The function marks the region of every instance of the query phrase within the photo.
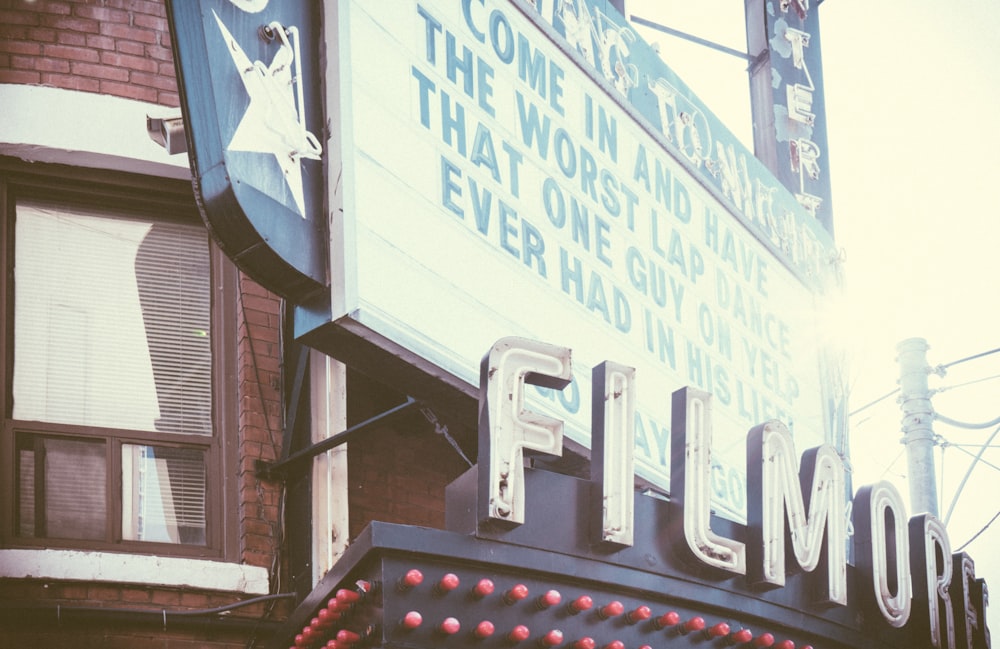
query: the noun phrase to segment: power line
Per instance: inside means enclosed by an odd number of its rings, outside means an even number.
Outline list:
[[[897,388],[890,392],[868,403],[849,413],[848,416],[852,417],[868,408],[873,406],[890,397],[894,395],[901,390]]]
[[[996,348],[991,350],[986,351],[967,357],[945,364],[937,366],[941,369],[946,369],[955,365],[987,356],[996,353],[1000,352],[1000,348]]]
[[[1000,511],[998,511],[983,528],[979,530],[976,534],[963,544],[953,552],[960,552],[966,547],[974,541],[990,527],[997,519],[1000,515]]]

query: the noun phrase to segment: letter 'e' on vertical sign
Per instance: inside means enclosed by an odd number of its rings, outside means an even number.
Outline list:
[[[478,514],[480,522],[497,522],[513,525],[523,524],[525,517],[525,490],[523,470],[523,453],[524,449],[562,456],[563,421],[525,409],[525,384],[561,389],[571,382],[571,354],[569,348],[513,337],[498,340],[482,360],[480,373],[479,432],[479,451]]]
[[[623,547],[633,545],[634,529],[634,452],[636,399],[635,392],[635,368],[605,361],[592,370],[592,438],[591,481],[594,485],[595,509],[591,517],[597,528],[595,538],[608,545]]]

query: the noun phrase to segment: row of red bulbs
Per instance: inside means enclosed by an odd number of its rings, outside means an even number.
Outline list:
[[[666,629],[679,635],[686,635],[693,632],[701,632],[701,636],[706,639],[725,638],[728,645],[739,645],[757,649],[795,649],[794,641],[786,640],[776,643],[773,634],[765,633],[755,638],[749,628],[731,632],[729,624],[722,622],[707,628],[703,618],[696,616],[681,623],[679,614],[671,611],[653,620],[653,627],[658,630]],[[561,630],[553,629],[537,639],[536,646],[546,649],[563,644],[565,636]],[[458,634],[461,629],[461,622],[453,617],[447,617],[434,628],[442,635],[450,636]],[[409,611],[399,623],[399,627],[407,631],[415,630],[423,624],[423,616],[417,611]],[[520,643],[531,637],[530,629],[524,625],[517,625],[506,635],[506,640],[512,644]],[[482,640],[495,634],[495,624],[484,619],[472,630],[472,637]],[[571,649],[594,649],[598,646],[594,638],[584,637],[567,646]],[[603,649],[624,649],[625,645],[619,639],[603,645]],[[640,619],[650,619],[649,608],[642,606],[635,610],[640,612]],[[605,607],[618,611],[622,604],[616,601]],[[326,649],[350,649],[342,644],[328,645]],[[650,645],[643,645],[638,649],[650,649]],[[800,649],[813,649],[809,644]]]
[[[768,632],[755,637],[749,629],[731,630],[727,623],[721,622],[707,628],[704,618],[696,616],[682,622],[678,613],[671,611],[651,620],[652,628],[682,635],[698,631],[704,639],[725,638],[726,644],[743,646],[753,649],[795,649],[795,643],[787,639],[776,643],[774,636]],[[354,590],[340,589],[297,636],[291,649],[306,649],[328,637],[332,627],[372,590],[371,584],[360,580]],[[623,604],[615,599],[594,611],[600,619],[616,618],[623,615],[625,623],[632,625],[652,618],[652,610],[644,605],[627,612]],[[324,645],[324,649],[349,649],[365,639],[363,635],[342,628]],[[423,583],[424,577],[421,571],[413,568],[403,575],[396,583],[398,592],[406,592]],[[433,588],[434,594],[445,595],[460,588],[460,578],[453,573],[447,573],[436,582]],[[526,585],[518,583],[502,594],[503,603],[513,605],[528,598],[529,590]],[[535,599],[535,609],[543,610],[558,606],[563,598],[557,590],[550,590]],[[593,599],[585,594],[567,603],[565,612],[574,615],[593,609]],[[491,579],[479,579],[469,594],[475,599],[482,599],[494,593],[495,586]],[[564,640],[562,631],[553,629],[538,639],[537,646],[546,649],[562,644]],[[456,635],[460,630],[461,624],[455,617],[448,617],[437,625],[436,630],[445,635]],[[413,630],[422,625],[423,619],[419,612],[411,611],[398,623],[403,630]],[[530,638],[530,631],[525,625],[518,625],[507,634],[506,639],[514,645]],[[496,629],[491,621],[483,620],[472,632],[473,638],[484,639],[493,635]],[[586,637],[569,644],[569,649],[596,649],[596,643],[592,638]],[[602,649],[624,649],[624,644],[616,639]],[[800,649],[813,649],[808,644]],[[649,649],[647,644],[639,649]]]

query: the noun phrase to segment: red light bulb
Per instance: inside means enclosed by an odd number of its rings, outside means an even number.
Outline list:
[[[422,615],[416,611],[409,611],[403,618],[400,623],[401,627],[406,630],[413,630],[419,627],[422,623]]]
[[[527,639],[530,635],[530,630],[525,625],[517,625],[507,634],[507,640],[512,643],[518,643]]]
[[[653,620],[654,627],[658,629],[662,629],[676,626],[680,621],[680,615],[673,610],[658,617]]]
[[[344,629],[337,632],[336,639],[338,644],[347,645],[356,643],[361,639],[360,635],[351,631]]]
[[[574,642],[571,649],[595,649],[596,643],[593,638],[589,637],[584,637]]]
[[[619,640],[615,640],[604,646],[604,649],[625,649],[625,646],[623,642]]]
[[[795,649],[795,643],[788,639],[786,639],[776,644],[775,647],[778,649]]]
[[[771,647],[774,643],[774,638],[772,634],[768,633],[764,633],[753,640],[753,647],[760,649],[765,649]]]
[[[593,605],[593,601],[591,597],[587,595],[581,595],[569,603],[566,608],[568,613],[575,615],[581,612],[589,610]]]
[[[349,605],[355,603],[361,599],[361,594],[357,592],[345,589],[341,589],[336,592],[335,598],[339,601]]]
[[[435,584],[434,592],[438,594],[446,594],[456,589],[460,584],[460,580],[458,576],[452,573],[447,573]]]
[[[647,606],[642,605],[627,613],[625,617],[626,624],[635,624],[638,622],[646,620],[650,618],[652,614],[651,609]]]
[[[484,639],[493,635],[495,628],[494,624],[490,621],[484,620],[477,625],[473,632],[474,636],[479,639]]]
[[[421,584],[423,580],[423,576],[422,572],[416,569],[411,569],[398,580],[397,587],[400,592],[405,592]]]
[[[543,648],[547,649],[562,644],[564,636],[563,632],[561,630],[553,629],[540,638],[539,637],[538,645]]]
[[[724,622],[720,622],[705,630],[704,632],[707,638],[711,639],[728,636],[730,633],[730,626]]]
[[[749,642],[753,639],[752,632],[748,629],[744,628],[736,632],[731,633],[728,640],[730,644],[744,644]]]
[[[537,608],[541,610],[547,609],[557,605],[561,602],[561,594],[555,590],[549,590],[536,600]]]
[[[459,621],[453,617],[446,617],[438,626],[438,630],[445,635],[454,635],[460,630],[461,626]]]
[[[703,618],[699,616],[697,616],[688,620],[682,624],[680,630],[683,635],[694,631],[699,631],[705,628],[705,622]]]
[[[598,616],[602,619],[606,619],[620,615],[624,612],[624,605],[619,601],[615,600],[598,609]]]
[[[472,596],[476,599],[481,599],[493,593],[495,588],[494,582],[489,579],[481,579],[472,590]]]
[[[528,597],[529,591],[527,587],[523,584],[516,584],[503,595],[503,600],[506,604],[511,605]]]

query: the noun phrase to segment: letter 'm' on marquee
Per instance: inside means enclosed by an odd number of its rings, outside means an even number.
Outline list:
[[[757,586],[781,587],[785,585],[786,559],[786,519],[789,539],[798,568],[811,573],[820,565],[825,550],[826,573],[817,573],[817,601],[826,604],[847,605],[846,511],[845,470],[842,459],[832,446],[826,445],[807,450],[803,455],[801,469],[797,470],[798,460],[790,431],[778,420],[751,428],[747,438],[748,515],[748,578]]]
[[[516,525],[524,522],[524,500],[523,451],[527,449],[562,456],[563,421],[525,409],[524,385],[530,384],[557,389],[565,388],[571,381],[571,356],[568,348],[515,337],[498,340],[482,360],[480,374],[479,431],[479,450],[478,517],[483,522],[501,522]]]

